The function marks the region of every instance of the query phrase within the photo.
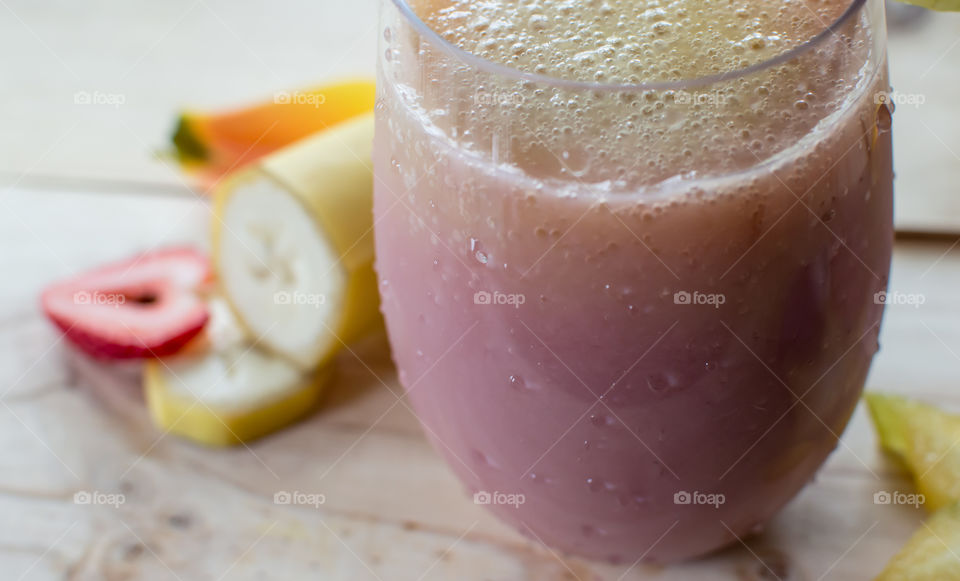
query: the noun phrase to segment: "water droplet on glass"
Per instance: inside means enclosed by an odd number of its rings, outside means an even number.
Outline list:
[[[528,384],[524,378],[518,374],[513,374],[509,376],[509,380],[512,387],[519,389],[532,390],[537,388],[533,384]]]
[[[590,420],[592,424],[599,427],[610,426],[614,425],[617,421],[612,416],[604,414],[590,414]]]
[[[478,239],[471,237],[470,240],[470,250],[476,260],[480,263],[486,265],[489,259],[487,254],[482,247],[482,243]]]
[[[885,102],[878,107],[877,114],[877,127],[880,132],[886,132],[890,131],[892,124],[892,118],[893,108],[892,110],[893,103],[889,104]]]
[[[656,393],[661,393],[673,388],[677,387],[679,383],[676,377],[670,373],[658,373],[647,377],[647,383],[650,390]]]
[[[481,451],[477,449],[473,449],[470,454],[475,463],[480,464],[478,465],[488,466],[495,469],[499,469],[500,467],[497,462],[487,455]]]

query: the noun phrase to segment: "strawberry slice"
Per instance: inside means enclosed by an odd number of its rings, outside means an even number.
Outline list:
[[[194,250],[185,248],[172,248],[147,253],[130,260],[111,264],[51,285],[42,293],[42,305],[46,314],[78,348],[99,359],[124,359],[165,356],[177,351],[202,330],[209,317],[207,305],[198,292],[211,275],[208,258]]]

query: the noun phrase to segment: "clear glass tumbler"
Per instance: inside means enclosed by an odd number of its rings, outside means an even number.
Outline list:
[[[763,524],[799,491],[833,450],[859,398],[877,342],[892,246],[892,167],[884,20],[881,0],[857,0],[809,42],[752,67],[704,78],[626,85],[575,81],[526,72],[479,58],[452,45],[423,22],[407,0],[383,0],[375,149],[375,235],[383,309],[400,379],[434,446],[479,501],[528,536],[564,551],[609,561],[675,561],[718,549]]]

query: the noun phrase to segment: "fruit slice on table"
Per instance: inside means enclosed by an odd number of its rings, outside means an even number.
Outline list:
[[[919,492],[925,495],[925,506],[932,511],[960,500],[960,416],[948,413],[927,404],[892,395],[867,394],[866,399],[870,413],[879,435],[882,447],[901,460],[914,476]]]
[[[960,512],[960,505],[951,505],[940,510],[917,531],[907,544],[891,561],[876,581],[951,581],[960,579]]]
[[[268,157],[228,180],[217,192],[213,228],[213,261],[223,293],[252,337],[256,337],[262,345],[307,369],[325,362],[338,348],[379,325],[378,296],[373,264],[371,151],[373,132],[372,113],[316,135]]]
[[[218,113],[182,112],[172,139],[177,157],[185,169],[195,173],[202,183],[209,187],[226,174],[314,133],[328,128],[373,110],[375,98],[375,86],[373,80],[355,80],[317,87],[302,91],[276,93],[272,100],[249,107]]]
[[[919,6],[933,10],[944,11],[960,11],[960,0],[900,0],[904,3]]]
[[[51,285],[43,292],[41,300],[45,313],[64,333],[67,339],[92,356],[104,359],[124,359],[163,356],[176,352],[201,331],[209,318],[205,301],[198,295],[211,275],[208,258],[191,249],[175,248],[151,252],[129,260],[108,265]]]
[[[252,344],[234,319],[228,307],[223,302],[211,301],[212,320],[200,346],[178,356],[147,362],[144,379],[146,397],[152,418],[158,427],[202,444],[213,446],[228,446],[250,441],[289,425],[309,412],[318,401],[331,374],[330,367],[306,373],[282,358],[263,351]]]

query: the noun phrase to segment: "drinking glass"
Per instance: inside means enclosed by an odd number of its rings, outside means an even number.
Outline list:
[[[681,560],[727,545],[765,523],[807,483],[838,442],[861,393],[878,338],[892,247],[892,166],[883,8],[881,0],[857,0],[810,41],[748,68],[706,77],[641,84],[586,82],[522,71],[463,52],[425,24],[407,0],[382,0],[375,147],[375,234],[382,307],[401,382],[432,443],[475,498],[525,535],[565,552],[616,562]]]

